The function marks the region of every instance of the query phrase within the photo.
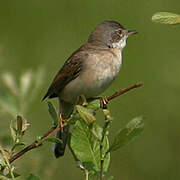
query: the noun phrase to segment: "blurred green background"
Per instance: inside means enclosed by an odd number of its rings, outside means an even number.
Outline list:
[[[179,81],[180,53],[180,38],[179,34],[180,30],[180,26],[175,26],[156,24],[151,22],[151,17],[155,12],[162,11],[167,11],[176,13],[180,13],[180,4],[179,0],[155,0],[147,1],[141,0],[137,1],[127,0],[93,0],[89,1],[85,0],[68,1],[64,0],[32,0],[26,1],[22,0],[14,1],[7,0],[1,1],[0,10],[0,73],[8,71],[12,72],[17,78],[28,69],[36,70],[40,67],[45,68],[45,75],[38,95],[28,109],[26,117],[31,124],[31,127],[26,137],[30,143],[36,136],[44,133],[51,125],[51,120],[47,110],[47,105],[41,99],[45,93],[52,79],[57,72],[71,53],[87,40],[89,34],[97,24],[104,20],[115,20],[119,22],[129,29],[135,29],[140,33],[135,36],[129,37],[127,45],[123,53],[123,67],[119,76],[112,85],[104,94],[109,95],[117,89],[127,87],[139,81],[144,82],[144,87],[133,91],[116,99],[110,103],[109,107],[114,118],[110,132],[110,136],[135,116],[142,115],[146,116],[145,123],[145,129],[141,136],[124,148],[112,154],[109,175],[114,175],[115,179],[128,180],[150,180],[154,179],[173,180],[180,178],[180,158],[179,154],[180,150],[180,145],[179,141],[180,133],[180,85]],[[23,156],[16,164],[22,174],[26,175],[31,172],[40,176],[42,180],[59,179],[84,179],[81,172],[77,167],[68,149],[63,158],[55,159],[49,143],[40,148],[32,151]],[[9,124],[12,117],[2,111],[0,115],[0,132],[1,140],[4,136],[9,134]],[[6,90],[1,83],[0,90],[4,91]]]

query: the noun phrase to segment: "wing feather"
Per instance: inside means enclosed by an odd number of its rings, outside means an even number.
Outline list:
[[[87,59],[88,54],[83,51],[82,52],[80,48],[79,51],[77,51],[74,53],[72,55],[65,63],[58,73],[57,74],[53,80],[47,92],[43,98],[43,100],[47,98],[51,98],[58,97],[61,91],[69,82],[78,77],[82,69],[83,62],[86,58]]]

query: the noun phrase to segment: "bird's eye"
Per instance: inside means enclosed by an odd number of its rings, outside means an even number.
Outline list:
[[[122,30],[118,30],[118,33],[121,34],[122,34]]]
[[[119,30],[116,32],[120,38],[121,37],[123,36],[122,30]]]

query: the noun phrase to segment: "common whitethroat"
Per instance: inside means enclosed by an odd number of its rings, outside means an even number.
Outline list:
[[[59,98],[59,108],[61,124],[62,127],[62,119],[66,119],[69,118],[73,111],[74,107],[78,100],[79,96],[84,95],[87,99],[97,96],[106,90],[118,75],[122,64],[122,53],[123,49],[126,45],[126,41],[129,36],[138,32],[135,30],[128,30],[123,27],[119,22],[106,20],[99,24],[95,28],[90,35],[87,42],[74,52],[67,60],[57,74],[53,80],[46,94],[43,99],[50,98]],[[65,126],[60,128],[64,128],[57,133],[57,137],[61,139],[63,143],[56,143],[55,145],[54,152],[56,157],[62,156],[64,155],[67,139],[68,137],[69,125]]]

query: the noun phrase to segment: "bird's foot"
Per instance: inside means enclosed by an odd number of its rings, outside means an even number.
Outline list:
[[[61,113],[59,117],[60,123],[59,122],[60,126],[60,129],[63,134],[64,130],[64,124],[68,123],[72,118],[73,117],[67,118],[69,119],[64,119],[63,120],[62,115]]]
[[[107,109],[108,99],[106,98],[100,97],[100,107],[103,109]]]
[[[64,121],[62,117],[62,114],[60,112],[59,118],[60,124],[59,122],[61,132],[63,133],[64,131],[63,126],[64,128],[64,122],[62,121]]]

